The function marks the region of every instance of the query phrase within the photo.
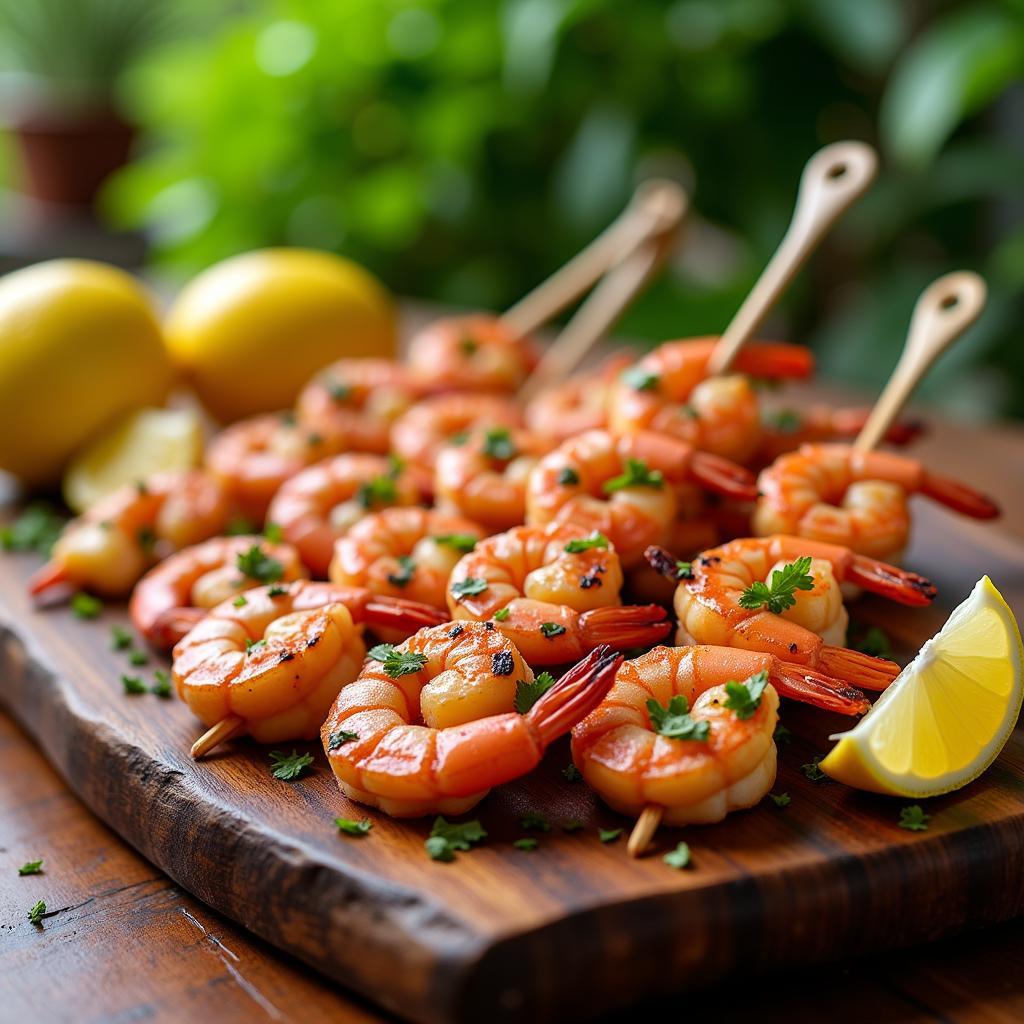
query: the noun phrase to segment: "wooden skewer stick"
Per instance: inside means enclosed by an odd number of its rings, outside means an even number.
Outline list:
[[[519,338],[533,333],[563,309],[579,298],[631,249],[638,245],[649,228],[653,207],[664,202],[665,193],[672,190],[682,192],[673,183],[658,179],[649,179],[639,185],[625,210],[592,242],[561,268],[508,309],[501,317],[502,324]]]
[[[922,378],[940,354],[944,351],[979,317],[985,306],[987,291],[984,280],[974,272],[961,271],[948,274],[933,282],[921,295],[915,305],[906,341],[898,363],[853,446],[858,451],[868,451],[877,446]]]
[[[628,235],[623,236],[622,258],[604,277],[542,357],[536,369],[519,393],[521,401],[526,402],[542,391],[566,379],[619,317],[661,264],[671,249],[688,205],[687,197],[679,185],[666,181],[648,181],[638,189],[635,204],[638,212]]]
[[[627,852],[630,857],[636,858],[642,855],[649,845],[661,823],[664,809],[658,805],[648,805],[643,810],[637,820],[630,834],[627,845]]]
[[[742,346],[758,329],[783,293],[828,231],[851,204],[863,194],[874,179],[877,167],[877,154],[867,143],[846,141],[830,145],[817,152],[808,162],[802,174],[793,218],[780,245],[717,344],[709,362],[708,376],[716,376],[727,371]]]
[[[194,742],[190,749],[190,755],[196,759],[201,758],[222,743],[229,739],[244,727],[244,719],[234,715],[229,715],[208,729],[199,739]]]

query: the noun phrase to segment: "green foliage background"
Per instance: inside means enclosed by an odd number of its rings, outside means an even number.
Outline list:
[[[930,392],[962,410],[1024,414],[1024,348],[1018,340],[1024,267],[1024,0],[933,3],[896,0],[391,0],[263,0],[190,8],[192,28],[139,65],[123,82],[122,98],[144,126],[143,149],[107,191],[105,209],[115,224],[148,227],[159,263],[188,273],[249,247],[283,244],[330,247],[366,262],[398,293],[497,309],[510,302],[590,239],[624,204],[637,180],[653,172],[678,177],[693,188],[697,222],[679,262],[631,311],[622,330],[653,340],[722,329],[781,236],[791,212],[799,170],[816,147],[843,137],[864,138],[880,146],[885,168],[873,191],[849,215],[788,298],[772,332],[816,345],[825,371],[871,385],[884,378],[895,360],[916,294],[936,275],[961,266],[979,270],[991,284],[991,302],[983,320],[928,380]]]

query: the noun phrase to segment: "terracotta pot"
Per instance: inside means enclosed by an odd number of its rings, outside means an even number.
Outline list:
[[[112,110],[98,110],[72,115],[35,113],[18,119],[12,126],[21,147],[25,174],[24,189],[32,197],[49,202],[82,207],[91,205],[103,181],[115,170],[126,162],[135,136],[135,128]]]

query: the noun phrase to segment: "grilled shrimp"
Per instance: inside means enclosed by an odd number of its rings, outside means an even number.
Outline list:
[[[769,378],[806,377],[813,368],[813,359],[806,348],[782,343],[753,343],[743,347],[735,361],[736,374],[707,378],[707,367],[718,338],[697,338],[663,343],[622,375],[609,400],[609,428],[618,433],[646,430],[669,434],[701,449],[743,463],[751,459],[761,444],[761,420],[758,398],[746,374]]]
[[[577,434],[594,429],[602,429],[608,427],[608,407],[620,374],[634,363],[634,357],[628,353],[619,353],[608,358],[597,371],[576,376],[542,392],[527,404],[524,414],[525,425],[534,433],[548,440],[553,446]]]
[[[443,445],[454,439],[458,440],[473,427],[516,427],[520,425],[521,416],[517,406],[511,399],[503,396],[486,394],[451,394],[435,396],[418,403],[396,421],[392,430],[391,438],[393,451],[412,465],[422,468],[432,476],[438,454]]]
[[[465,551],[472,548],[483,535],[481,527],[466,518],[428,509],[395,507],[364,517],[336,542],[329,573],[331,581],[339,584],[365,587],[375,593],[408,598],[442,609],[446,608],[446,591],[449,575]]]
[[[531,682],[534,676],[514,645],[499,632],[477,623],[461,623],[422,630],[380,661],[368,660],[357,680],[340,691],[320,734],[341,791],[351,799],[400,817],[464,813],[481,800],[491,788],[519,777],[537,767],[547,747],[599,704],[613,679],[621,658],[599,649],[571,669],[524,714],[514,711],[518,681]]]
[[[758,475],[760,494],[753,517],[753,532],[759,535],[785,533],[845,546],[859,553],[895,561],[906,545],[911,524],[907,496],[919,492],[965,515],[983,519],[997,517],[999,508],[987,498],[963,484],[927,471],[919,461],[887,452],[861,452],[842,444],[803,445],[798,451],[782,456]]]
[[[664,638],[670,629],[663,608],[656,605],[622,607],[620,597],[623,575],[617,554],[608,539],[600,534],[587,535],[577,527],[554,525],[550,527],[517,527],[482,541],[454,567],[448,586],[448,603],[453,619],[490,620],[514,643],[532,665],[564,664],[603,644],[619,650],[648,646]]]
[[[332,439],[334,450],[386,454],[390,447],[390,431],[395,420],[412,405],[417,392],[405,367],[388,359],[342,359],[320,371],[299,395],[296,405],[297,421],[306,429]]]
[[[434,479],[434,493],[438,508],[472,518],[493,533],[524,522],[527,476],[539,458],[548,448],[539,438],[524,431],[503,427],[475,428],[458,444],[445,445],[438,454]]]
[[[120,488],[96,502],[83,515],[70,522],[54,546],[50,560],[29,581],[29,593],[37,595],[81,587],[106,597],[125,596],[143,573],[161,557],[222,532],[230,512],[226,494],[214,476],[198,470],[158,473],[143,481]]]
[[[291,413],[252,416],[228,426],[210,441],[205,458],[206,468],[220,481],[233,505],[245,516],[261,524],[272,499],[283,483],[312,463],[338,451],[336,442],[330,436],[298,424]]]
[[[212,538],[174,553],[147,572],[134,588],[129,605],[129,614],[136,629],[156,648],[170,648],[179,640],[213,607],[261,584],[282,583],[304,578],[307,574],[296,549],[289,544],[274,544],[259,536],[233,536]]]
[[[660,647],[622,665],[603,703],[572,730],[572,758],[586,780],[609,806],[625,815],[638,816],[648,805],[663,808],[663,820],[670,825],[719,822],[731,811],[755,806],[772,787],[776,776],[776,750],[773,735],[778,719],[778,694],[802,684],[810,670],[781,662],[771,655],[720,647],[701,646],[668,648]],[[659,711],[681,696],[672,711],[689,714],[694,726],[678,738],[656,730]],[[741,683],[750,696],[739,712],[726,687],[730,683]]]
[[[335,541],[368,512],[392,506],[411,506],[420,503],[422,493],[413,473],[399,460],[368,454],[345,454],[332,457],[302,470],[286,482],[275,496],[268,511],[268,520],[280,527],[284,538],[298,549],[303,560],[315,576],[326,576],[333,555]]]
[[[228,734],[247,733],[259,742],[314,738],[340,688],[357,677],[366,652],[361,632],[364,625],[381,636],[402,637],[444,619],[434,609],[411,602],[380,597],[365,590],[299,580],[291,584],[260,587],[216,606],[174,646],[172,676],[177,693],[206,726],[227,722],[235,727]]]
[[[512,394],[520,388],[538,361],[537,347],[533,339],[517,337],[506,328],[498,317],[488,314],[473,314],[437,320],[417,333],[410,342],[408,354],[409,371],[414,382],[425,391],[487,392]]]
[[[707,643],[769,653],[790,662],[811,667],[831,676],[840,676],[860,687],[873,690],[884,689],[900,671],[897,664],[845,648],[848,618],[839,586],[850,582],[908,606],[928,605],[937,591],[924,577],[855,553],[845,547],[794,537],[778,536],[738,539],[706,552],[681,568],[663,549],[649,549],[648,556],[653,565],[680,581],[673,600],[678,621],[677,644]],[[809,556],[809,589],[792,588],[788,598],[792,604],[774,612],[763,588],[759,599],[756,584],[770,584],[797,560]],[[826,705],[833,710],[854,714],[867,710],[867,701],[844,692]]]
[[[749,472],[722,457],[698,451],[682,440],[645,431],[619,436],[598,429],[571,438],[540,460],[529,475],[527,486],[527,524],[543,525],[556,520],[596,529],[611,540],[626,570],[641,564],[646,546],[664,543],[676,549],[675,530],[686,528],[680,512],[692,491],[691,482],[723,495],[749,500],[757,494]]]

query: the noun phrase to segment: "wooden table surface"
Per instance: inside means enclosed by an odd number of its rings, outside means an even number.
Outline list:
[[[88,812],[73,796],[18,728],[0,713],[0,1021],[86,1022],[177,1021],[208,1014],[222,1024],[246,1021],[364,1022],[385,1020],[378,1011],[348,995],[203,906],[163,876]],[[750,983],[683,998],[649,1010],[730,1020],[796,1021],[828,1019],[832,1022],[1024,1021],[1024,918],[993,929],[885,956],[756,979],[752,968]],[[916,450],[935,467],[987,490],[1003,504],[1005,517],[996,527],[977,528],[977,550],[950,552],[950,559],[977,561],[977,575],[988,571],[998,584],[1000,562],[1024,560],[1024,429],[938,423]],[[27,921],[26,910],[42,897],[51,913],[38,928]],[[44,874],[19,878],[18,865],[44,857]]]

